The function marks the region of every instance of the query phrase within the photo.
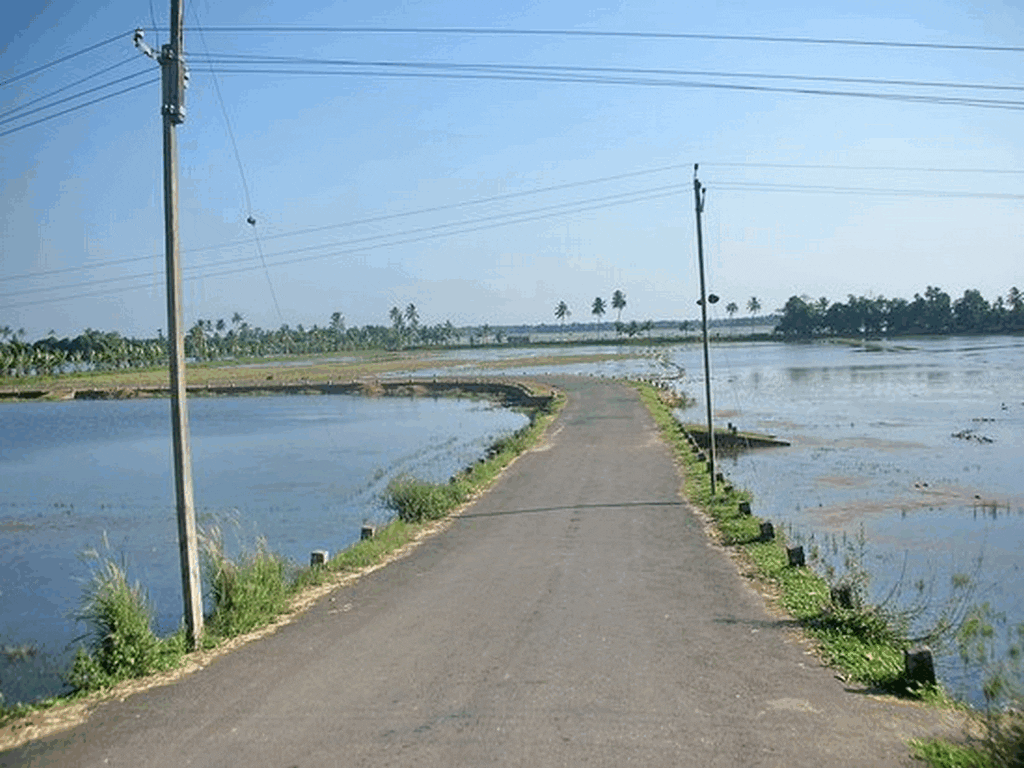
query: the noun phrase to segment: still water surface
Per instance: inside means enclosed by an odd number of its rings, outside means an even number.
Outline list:
[[[169,400],[5,404],[0,407],[0,649],[0,688],[6,701],[26,700],[62,690],[60,675],[67,667],[74,641],[86,628],[73,618],[89,568],[79,554],[108,540],[112,556],[126,560],[131,578],[142,581],[156,606],[158,630],[172,632],[181,620],[181,598],[169,439]],[[252,546],[263,535],[274,550],[301,564],[313,549],[341,550],[358,538],[361,522],[388,517],[379,495],[390,479],[405,471],[427,480],[442,481],[477,459],[494,440],[525,425],[524,415],[480,401],[418,398],[369,399],[349,396],[201,398],[190,401],[195,497],[200,525],[220,524],[229,550]],[[27,643],[36,649],[35,656],[20,660],[13,651]]]
[[[713,364],[715,409],[720,423],[730,421],[740,428],[773,433],[792,443],[792,447],[751,452],[722,460],[724,470],[737,484],[754,492],[757,514],[788,526],[800,542],[843,571],[844,542],[855,542],[863,535],[862,561],[872,575],[872,588],[876,601],[893,594],[892,605],[907,607],[917,602],[931,608],[916,625],[924,629],[950,594],[954,574],[971,575],[975,588],[970,601],[990,604],[1014,625],[1024,620],[1024,339],[1008,337],[967,337],[852,346],[832,344],[719,345]],[[978,701],[977,676],[965,674],[954,647],[947,646],[938,660],[939,673],[953,690]],[[689,371],[699,370],[692,351],[676,355]],[[703,407],[685,413],[685,418],[700,420]],[[696,395],[703,387],[686,387]]]

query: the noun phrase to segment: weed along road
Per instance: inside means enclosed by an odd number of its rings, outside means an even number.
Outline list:
[[[708,539],[701,521],[681,498],[679,470],[634,391],[625,385],[597,380],[564,379],[569,402],[541,445],[515,462],[492,489],[463,511],[445,531],[427,540],[405,557],[322,599],[296,620],[171,684],[100,705],[85,724],[0,755],[0,765],[127,766],[406,766],[448,768],[452,766],[893,766],[910,764],[906,739],[944,733],[946,714],[849,690],[798,641],[787,622],[766,611],[764,598],[741,577],[729,556]]]

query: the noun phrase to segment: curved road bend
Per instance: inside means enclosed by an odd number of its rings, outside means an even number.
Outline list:
[[[813,766],[892,766],[910,764],[904,739],[936,732],[946,715],[849,692],[795,640],[784,622],[772,617],[723,552],[710,545],[697,518],[680,498],[677,468],[635,392],[615,382],[561,379],[571,398],[545,446],[525,455],[448,529],[404,558],[319,602],[295,622],[174,684],[100,706],[89,721],[77,728],[0,756],[0,765],[143,766],[414,766],[418,768],[464,766]]]

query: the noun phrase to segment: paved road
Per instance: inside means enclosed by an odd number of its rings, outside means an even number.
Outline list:
[[[570,399],[546,446],[524,456],[450,528],[407,557],[326,598],[290,625],[223,658],[178,683],[101,706],[85,725],[1,756],[0,765],[155,766],[499,766],[879,766],[908,764],[905,737],[930,733],[942,715],[848,691],[792,638],[786,622],[772,618],[725,554],[709,544],[699,521],[680,498],[677,469],[633,391],[612,382],[565,380]]]

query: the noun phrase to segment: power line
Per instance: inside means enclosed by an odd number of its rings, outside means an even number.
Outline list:
[[[149,0],[149,7],[151,19],[156,36],[156,49],[158,52],[161,48],[160,39],[159,35],[160,31],[155,18],[155,12],[153,0]]]
[[[1024,194],[989,192],[966,192],[920,189],[895,189],[871,187],[846,187],[827,185],[807,185],[749,182],[719,181],[714,184],[712,188],[789,192],[874,195],[883,196],[934,198],[965,198],[1011,200],[1024,200]]]
[[[119,33],[104,40],[24,72],[0,82],[0,87],[4,87],[18,81],[57,65],[104,46],[121,39],[126,36],[131,35],[133,31]]]
[[[212,66],[267,65],[281,64],[424,69],[471,71],[554,74],[617,74],[659,76],[714,77],[740,79],[761,79],[852,84],[958,89],[995,90],[1024,92],[1024,85],[1009,85],[939,81],[930,81],[832,76],[783,74],[748,72],[728,72],[708,70],[688,70],[657,68],[606,67],[560,65],[527,65],[500,63],[473,63],[377,60],[373,61],[285,56],[256,56],[241,54],[208,54],[193,59]]]
[[[274,240],[311,234],[338,229],[377,223],[429,213],[441,212],[466,207],[506,201],[519,198],[593,185],[681,169],[689,169],[692,164],[682,163],[549,186],[539,188],[447,204],[420,208],[333,224],[288,231],[264,237],[265,240]],[[30,279],[125,264],[159,258],[159,253],[107,261],[97,264],[70,267],[3,277],[5,282],[22,279]],[[219,244],[186,249],[189,254],[237,246],[245,243],[242,239]]]
[[[616,194],[517,211],[478,217],[457,222],[449,222],[388,233],[365,236],[338,242],[330,242],[290,249],[273,253],[272,257],[307,253],[331,248],[359,246],[376,247],[375,241],[397,237],[418,236],[426,234],[438,237],[460,234],[467,225],[474,227],[465,231],[477,231],[482,229],[541,218],[624,204],[675,193],[689,186],[676,184],[636,191]],[[54,286],[0,293],[0,297],[22,295],[111,283],[140,278],[149,280],[149,275],[128,275]],[[248,257],[221,260],[212,264],[186,266],[185,270],[195,270],[248,262]],[[282,262],[274,262],[273,266],[324,257],[318,255]]]
[[[690,169],[690,163],[665,166],[502,195],[378,216],[275,234],[266,239],[281,239],[437,212],[496,202],[502,202],[518,198],[686,168]],[[998,199],[1013,200],[1024,199],[1022,194],[990,192],[964,192],[944,190],[768,183],[722,180],[714,183],[714,188],[758,191],[880,195],[901,197]],[[658,193],[676,186],[655,187],[607,196],[560,203],[555,205],[411,229],[394,234],[381,234],[340,242],[324,243],[276,252],[270,256],[283,256],[329,248],[370,242],[383,238],[424,232],[546,211],[619,200],[625,197]],[[860,166],[816,164],[705,162],[707,166],[792,168],[959,173],[1024,173],[1018,170],[914,167],[908,166]],[[152,260],[160,254],[150,254],[92,264],[3,277],[5,283]],[[130,275],[44,288],[16,290],[0,296],[60,290],[145,277],[141,275]],[[189,253],[217,250],[242,245],[246,241],[233,241],[189,249]],[[215,261],[214,266],[244,262],[246,258]],[[194,265],[185,269],[201,268]],[[264,269],[268,266],[262,257]]]
[[[278,252],[270,256],[307,254],[271,263],[276,267],[362,252],[367,250],[419,242],[559,216],[580,213],[671,196],[689,189],[689,184],[678,184],[636,192],[624,193],[540,208],[481,217],[461,222],[454,222],[359,238],[337,243],[326,243]],[[150,275],[135,274],[52,287],[24,290],[1,295],[22,296],[27,294],[76,289],[96,285],[152,279]],[[192,265],[184,269],[197,274],[185,278],[217,277],[260,269],[252,264],[211,273],[199,274],[202,269],[215,268],[252,261],[247,257],[220,261],[212,265]],[[95,294],[82,294],[76,290],[75,294],[27,303],[6,305],[5,310],[95,295],[108,295],[106,291]],[[330,253],[308,253],[332,249]]]
[[[93,87],[33,109],[21,109],[15,110],[16,114],[9,116],[10,112],[0,115],[0,125],[23,119],[30,115],[45,111],[61,104],[81,98],[89,94],[106,89],[123,82],[134,79],[147,74],[151,74],[152,70],[147,68],[126,76],[121,77],[104,84]],[[67,113],[62,111],[57,115]],[[96,102],[88,102],[91,104]]]
[[[505,226],[674,196],[689,191],[691,185],[683,183],[600,197],[434,225],[281,251],[269,255],[273,257],[294,256],[272,262],[269,266],[279,267],[328,258],[350,255],[380,248],[391,247],[465,234]],[[712,189],[842,194],[884,195],[901,197],[1002,199],[1007,200],[1024,200],[1024,194],[1011,194],[980,192],[962,192],[920,189],[890,189],[875,187],[845,187],[824,185],[766,184],[721,181],[714,183]],[[82,294],[78,289],[92,286],[125,283],[124,289],[146,287],[137,281],[150,281],[151,275],[136,274],[1,294],[20,297],[28,294],[75,290],[73,294],[8,305],[4,309],[23,308],[79,298],[109,295],[109,289]],[[249,256],[203,265],[192,265],[184,269],[191,273],[186,279],[193,280],[232,275],[260,269],[260,265],[252,265]]]
[[[887,101],[1024,111],[1024,101],[1017,101],[930,95],[834,90],[819,88],[805,88],[631,77],[622,77],[517,73],[457,72],[448,71],[428,72],[399,72],[370,69],[326,70],[276,69],[272,68],[210,67],[193,70],[232,74],[272,74],[318,76],[352,76],[430,78],[535,82],[580,83],[604,85],[622,85],[648,87],[665,87],[730,90],[750,92],[783,93],[810,96],[831,96],[872,99]]]
[[[84,108],[100,102],[129,92],[155,83],[160,81],[160,76],[158,76],[115,92],[101,96],[95,99],[38,119],[1,132],[0,137],[6,136],[64,115]]]
[[[221,54],[215,56],[207,53],[208,68],[200,70],[213,73],[218,97],[225,112],[217,74],[263,74],[434,77],[449,79],[481,79],[576,83],[649,87],[681,87],[872,99],[942,105],[1019,111],[1024,109],[1024,101],[907,93],[859,91],[683,80],[694,77],[833,83],[856,85],[911,87],[1021,92],[1024,86],[994,84],[849,77],[693,70],[428,62],[370,61]],[[737,36],[692,35],[681,33],[651,33],[515,30],[464,30],[453,28],[420,31],[483,34],[578,34],[608,36],[673,37],[822,43],[935,47],[939,44]],[[0,115],[0,123],[11,122],[138,76],[140,72],[33,109],[26,107],[121,65],[117,64]],[[120,39],[121,34],[4,81],[5,85]],[[298,31],[343,31],[412,32],[407,28],[309,28],[265,28]],[[287,64],[344,67],[344,70],[283,69],[270,64]],[[2,137],[72,111],[66,110],[0,133]],[[197,27],[205,48],[204,30],[197,22]],[[228,130],[237,154],[237,146],[229,123]],[[79,105],[75,109],[95,104],[95,100]],[[240,29],[224,27],[212,31]]]
[[[791,169],[837,170],[911,172],[974,174],[998,174],[1019,175],[1024,174],[1024,169],[961,168],[951,168],[868,165],[862,166],[838,164],[806,164],[794,163],[702,161],[701,165],[716,167],[737,167]]]
[[[138,60],[136,56],[131,56],[118,63],[100,70],[78,80],[23,103],[18,106],[0,114],[0,117],[6,117],[10,115],[21,111],[39,102],[56,95],[76,86],[128,64]]]
[[[943,43],[924,41],[903,41],[758,35],[741,35],[702,33],[541,29],[514,28],[436,27],[262,26],[208,26],[207,31],[213,33],[250,33],[297,34],[320,33],[343,34],[402,34],[449,35],[571,37],[579,37],[666,40],[705,40],[710,41],[867,47],[1022,53],[1024,46],[1007,46],[973,43]]]

